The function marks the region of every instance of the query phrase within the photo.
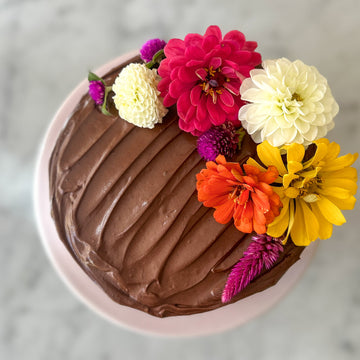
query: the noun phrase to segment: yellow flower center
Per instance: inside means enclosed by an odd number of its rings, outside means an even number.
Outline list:
[[[204,68],[207,73],[205,80],[200,83],[200,85],[205,95],[210,95],[213,99],[214,105],[217,101],[217,96],[221,94],[222,94],[224,81],[225,82],[229,82],[228,78],[222,74],[221,68],[214,69],[212,65],[208,68]]]
[[[299,101],[303,101],[303,100],[300,95],[295,92],[295,93],[292,94],[292,96],[291,100],[294,101],[294,100]]]
[[[289,89],[288,88],[287,93],[283,94],[282,95],[280,99],[279,97],[279,103],[278,107],[282,110],[284,114],[290,115],[291,114],[295,114],[299,113],[301,108],[303,104],[303,99],[297,92],[291,93]]]
[[[239,204],[240,202],[240,198],[244,191],[248,190],[253,191],[252,187],[248,186],[250,185],[241,184],[236,186],[235,186],[233,191],[228,195],[229,199],[233,200],[235,203]]]
[[[318,190],[322,181],[322,180],[319,176],[315,176],[317,177],[311,179],[306,183],[304,185],[300,190],[299,196],[305,201],[309,203],[316,202],[320,198],[318,194]]]
[[[318,175],[312,178],[304,177],[299,174],[299,178],[293,180],[285,191],[286,196],[292,198],[302,198],[305,202],[312,203],[318,201],[320,198],[318,193],[321,186],[323,182],[322,178]]]

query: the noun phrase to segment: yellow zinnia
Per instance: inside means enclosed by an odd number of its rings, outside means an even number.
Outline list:
[[[307,161],[305,157],[305,149],[303,145],[294,143],[281,148],[273,147],[266,141],[258,145],[257,152],[262,163],[267,167],[272,165],[277,167],[280,177],[275,181],[279,185],[273,187],[280,197],[283,205],[280,215],[267,227],[267,234],[273,237],[278,237],[286,235],[285,242],[290,235],[296,246],[306,246],[318,238],[327,239],[331,237],[333,225],[343,225],[346,221],[341,210],[353,210],[356,200],[354,196],[357,190],[357,170],[351,166],[357,158],[358,154],[349,154],[339,157],[340,147],[336,142],[330,143],[328,139],[323,138],[315,141],[316,149],[314,155]],[[254,159],[250,158],[247,163],[263,168]],[[286,154],[286,161],[283,160],[282,153]]]

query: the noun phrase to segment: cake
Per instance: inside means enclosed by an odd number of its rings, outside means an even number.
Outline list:
[[[354,207],[356,186],[356,171],[351,166],[357,155],[338,156],[339,146],[324,139],[326,132],[332,128],[337,105],[325,80],[317,71],[303,64],[282,59],[262,63],[254,42],[247,41],[241,32],[231,31],[223,37],[218,27],[210,26],[204,36],[190,33],[184,40],[172,39],[167,43],[158,39],[147,42],[141,49],[141,54],[121,63],[101,78],[91,72],[89,92],[82,97],[59,136],[51,156],[49,167],[50,193],[52,215],[60,238],[79,266],[117,303],[137,309],[158,317],[186,315],[209,311],[244,298],[273,286],[299,258],[305,246],[319,238],[330,238],[332,225],[340,225],[345,221],[340,210]],[[271,86],[276,86],[276,77],[284,68],[300,77],[298,88],[293,79],[282,93],[292,88],[290,96],[284,100],[284,109],[270,102]],[[277,88],[277,103],[281,99]]]

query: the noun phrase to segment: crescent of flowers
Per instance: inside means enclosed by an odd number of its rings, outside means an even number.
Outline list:
[[[233,30],[223,36],[218,26],[209,26],[204,35],[190,33],[183,39],[170,39],[167,43],[159,39],[148,40],[139,51],[144,63],[130,64],[121,71],[113,84],[108,84],[94,73],[89,73],[89,94],[101,111],[106,115],[118,116],[137,126],[151,128],[162,122],[170,106],[175,105],[179,116],[179,127],[197,137],[198,153],[207,162],[196,178],[196,187],[199,201],[205,206],[214,208],[214,220],[223,224],[233,221],[236,228],[243,233],[253,233],[252,241],[240,260],[230,271],[222,296],[222,301],[226,303],[247,286],[264,268],[269,269],[275,264],[287,243],[291,241],[297,246],[306,246],[318,239],[329,239],[334,225],[340,226],[346,222],[342,210],[354,209],[357,186],[357,170],[350,166],[356,161],[358,154],[340,155],[340,146],[326,139],[327,132],[334,127],[334,118],[339,110],[327,81],[314,66],[308,66],[299,60],[293,61],[284,58],[261,61],[261,56],[256,50],[257,42],[247,41],[241,32]],[[250,136],[257,145],[257,159],[250,158],[244,163],[231,161],[240,147],[244,136]],[[112,101],[118,113],[111,112],[107,104]]]

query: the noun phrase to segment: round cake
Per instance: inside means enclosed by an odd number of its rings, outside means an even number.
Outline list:
[[[256,236],[256,226],[247,232],[240,231],[236,221],[219,222],[214,219],[214,208],[206,204],[199,196],[199,175],[204,168],[212,166],[199,153],[199,136],[209,129],[181,129],[181,113],[177,104],[170,105],[161,120],[146,128],[135,124],[117,114],[116,92],[113,85],[101,107],[92,94],[85,94],[68,120],[55,145],[49,165],[50,193],[53,217],[61,240],[81,268],[117,303],[135,308],[158,317],[194,314],[211,310],[242,299],[276,284],[289,267],[299,259],[304,247],[291,241],[293,233],[283,231],[278,238],[285,244],[270,266],[265,265],[255,270],[247,270],[254,276],[230,299],[224,302],[223,293],[232,270],[239,260],[253,256],[253,267],[257,266],[253,255],[249,249]],[[242,123],[247,130],[239,146],[227,157],[227,161],[246,168],[249,160],[265,165],[255,142],[260,136],[253,130],[251,121],[246,116]],[[144,58],[143,54],[122,63],[104,76],[100,81],[107,85],[115,84],[120,73],[131,64],[143,64]],[[313,211],[314,195],[321,196],[321,192],[309,192],[305,186],[300,195]],[[308,146],[302,160],[304,164],[315,158],[321,145]],[[222,78],[208,78],[214,76],[210,67],[205,79],[216,91]],[[265,223],[271,230],[271,223],[284,218],[283,212]],[[281,208],[291,208],[284,196],[280,194]],[[204,95],[215,96],[200,84]],[[159,74],[165,73],[164,66],[160,63]],[[166,92],[159,86],[166,103]],[[171,51],[165,48],[165,55],[171,56]],[[301,97],[297,94],[293,95],[294,101]],[[250,45],[243,51],[250,52]],[[295,209],[301,209],[301,205],[295,205]],[[244,76],[239,76],[243,85]],[[297,199],[292,194],[289,199]],[[280,169],[278,173],[285,178]]]
[[[86,93],[67,123],[56,144],[50,162],[50,190],[53,215],[60,237],[75,259],[91,278],[99,284],[110,297],[121,304],[134,307],[159,317],[190,314],[206,311],[222,306],[221,295],[229,272],[249,245],[252,236],[239,232],[231,223],[223,225],[214,221],[211,209],[205,207],[198,201],[196,190],[196,174],[206,165],[196,150],[196,137],[180,130],[178,126],[178,118],[175,108],[171,108],[162,124],[153,129],[144,129],[130,124],[119,117],[105,116],[94,104],[90,96]],[[298,260],[303,247],[289,246],[271,271],[265,271],[250,285],[233,300],[238,300],[274,285],[287,269]],[[243,163],[250,156],[254,156],[256,147],[250,137],[246,135],[241,150],[232,159]],[[125,62],[104,77],[107,82],[113,83]],[[137,57],[128,62],[139,62],[141,58]]]

